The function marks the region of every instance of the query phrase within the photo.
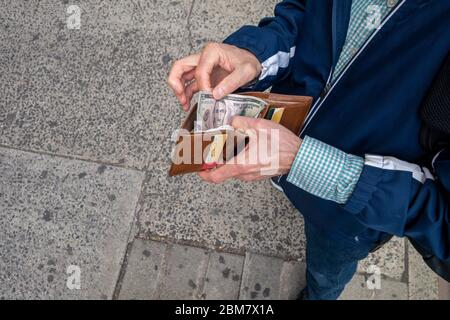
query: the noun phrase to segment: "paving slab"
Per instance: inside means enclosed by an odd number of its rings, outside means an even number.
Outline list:
[[[0,88],[3,88],[0,106],[0,144],[25,149],[72,156],[142,169],[148,165],[152,156],[160,151],[160,144],[157,137],[178,125],[178,121],[173,121],[182,115],[165,81],[172,60],[188,53],[189,49],[186,27],[191,1],[176,1],[167,5],[159,1],[136,1],[132,4],[121,1],[93,1],[78,3],[81,10],[81,27],[78,31],[67,28],[65,11],[69,4],[64,2],[30,0],[25,3],[19,2],[4,4],[0,17],[3,26],[1,36],[5,54],[0,56],[0,66],[10,66],[8,72],[0,74]]]
[[[339,298],[341,300],[408,300],[408,287],[407,283],[399,281],[387,279],[381,276],[381,289],[369,289],[366,282],[367,280],[367,276],[361,275],[355,275],[352,280],[347,286],[344,291]]]
[[[0,82],[5,87],[3,99],[10,103],[1,103],[0,112],[5,118],[0,124],[0,142],[4,145],[79,157],[138,168],[158,166],[163,159],[167,162],[167,148],[160,148],[178,126],[183,115],[174,97],[167,88],[166,77],[173,61],[201,47],[208,40],[222,40],[226,35],[245,23],[255,23],[262,17],[272,12],[274,1],[264,4],[254,0],[243,3],[236,2],[225,5],[220,1],[195,1],[187,0],[165,3],[158,1],[135,1],[131,4],[121,1],[58,2],[30,0],[26,3],[17,2],[5,4],[0,16],[3,22],[4,29],[1,37],[9,53],[0,58],[0,63],[14,66],[14,72],[20,76],[18,80],[11,83],[10,75],[3,73]],[[69,29],[67,23],[68,15],[66,11],[70,4],[80,7],[80,30]],[[240,7],[238,14],[235,7]]]
[[[160,277],[163,262],[166,251],[166,244],[159,242],[136,239],[133,243],[130,255],[127,261],[125,274],[120,287],[120,292],[119,299],[130,300],[145,300],[154,299],[157,295],[158,284]]]
[[[278,299],[280,291],[280,282],[283,266],[283,260],[278,258],[270,257],[252,253],[248,253],[246,256],[242,278],[240,297],[241,300],[269,300]]]
[[[441,300],[450,300],[450,283],[443,279],[439,277],[438,282],[438,294],[439,292],[438,299]]]
[[[242,278],[242,274],[244,262],[244,256],[224,253],[220,252],[212,252],[210,256],[208,268],[205,279],[204,287],[202,295],[204,299],[211,300],[225,299],[226,300],[236,300],[239,296],[240,285]]]
[[[158,290],[157,299],[184,299],[189,300],[202,298],[202,290],[209,260],[209,252],[202,249],[188,246],[178,245],[174,245],[169,248],[164,260],[163,269],[164,273],[161,276],[158,286]]]
[[[408,241],[407,246],[408,268],[408,272],[409,300],[436,300],[439,298],[438,281],[438,276],[427,266],[423,260],[422,256],[416,251],[412,245]]]
[[[143,179],[143,174],[139,172],[87,162],[30,153],[0,147],[0,258],[0,299],[106,299],[112,297],[126,248],[129,235],[135,215],[135,208]]]
[[[284,257],[289,256],[304,259],[304,246],[303,221],[298,212],[289,202],[282,193],[273,188],[268,181],[264,181],[256,183],[242,183],[234,181],[230,181],[222,185],[215,185],[204,183],[195,174],[176,177],[168,177],[166,170],[155,169],[149,173],[149,178],[145,184],[142,208],[139,214],[140,220],[140,238],[164,237],[214,248],[224,249],[240,253],[247,251]]]
[[[279,299],[284,300],[295,300],[298,296],[301,291],[306,285],[306,265],[304,262],[296,261],[286,261],[283,263],[283,267],[280,279],[280,290]]]
[[[407,279],[407,270],[406,265],[407,261],[405,259],[406,254],[405,239],[396,237],[394,237],[382,247],[373,253],[369,254],[367,258],[361,261],[358,266],[358,272],[365,273],[370,267],[374,265],[380,268],[381,274],[393,279],[401,281]]]

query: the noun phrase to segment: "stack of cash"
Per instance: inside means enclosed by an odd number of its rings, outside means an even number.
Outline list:
[[[203,92],[199,93],[197,112],[197,121],[195,122],[194,131],[197,132],[230,128],[232,117],[237,115],[242,116],[257,118],[263,109],[267,106],[266,102],[256,97],[237,95],[229,95],[220,100],[215,100],[211,93]]]

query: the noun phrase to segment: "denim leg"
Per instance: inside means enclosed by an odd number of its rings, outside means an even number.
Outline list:
[[[307,285],[304,292],[307,300],[333,300],[337,299],[344,289],[347,283],[351,280],[357,269],[357,264],[359,260],[363,259],[368,255],[369,251],[375,247],[377,243],[369,243],[360,241],[359,238],[351,239],[341,236],[331,235],[320,230],[305,221],[306,247],[306,261],[307,265],[306,276]],[[380,233],[381,239],[384,235]]]

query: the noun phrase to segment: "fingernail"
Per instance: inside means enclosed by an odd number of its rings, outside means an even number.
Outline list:
[[[215,89],[213,94],[214,98],[218,100],[223,98],[224,94],[224,90],[220,87]]]

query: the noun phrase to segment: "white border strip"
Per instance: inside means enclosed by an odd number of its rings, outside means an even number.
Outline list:
[[[262,72],[259,80],[263,80],[265,78],[269,76],[275,76],[278,74],[279,68],[287,68],[289,65],[291,57],[292,59],[295,55],[296,48],[294,45],[289,52],[284,52],[280,51],[274,55],[270,57],[262,63]]]
[[[433,170],[435,169],[434,164],[437,159],[439,156],[445,149],[440,150],[433,158],[432,161],[432,166]]]
[[[427,168],[422,168],[418,165],[406,162],[393,157],[373,155],[366,155],[365,160],[365,165],[371,166],[386,170],[391,170],[400,171],[411,172],[414,179],[422,183],[422,184],[428,179],[434,180],[434,178],[430,172]]]

